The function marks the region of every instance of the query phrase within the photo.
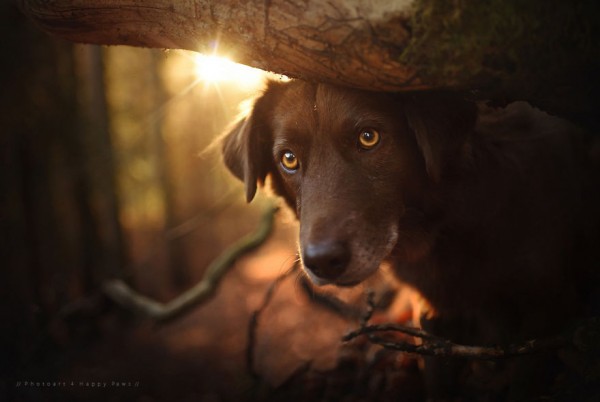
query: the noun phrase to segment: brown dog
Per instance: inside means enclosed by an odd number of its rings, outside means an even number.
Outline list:
[[[443,322],[459,323],[439,330],[457,341],[484,344],[506,343],[553,334],[564,326],[567,318],[582,315],[590,291],[581,279],[598,267],[598,257],[590,253],[599,228],[593,192],[599,187],[591,179],[584,135],[576,127],[520,102],[501,110],[486,109],[450,93],[385,94],[296,81],[270,84],[264,94],[256,100],[252,113],[237,123],[224,139],[224,160],[231,171],[245,183],[248,202],[253,198],[258,184],[270,176],[273,189],[293,208],[300,222],[300,254],[306,272],[315,284],[356,285],[375,272],[384,260],[392,263],[400,279],[419,290]]]

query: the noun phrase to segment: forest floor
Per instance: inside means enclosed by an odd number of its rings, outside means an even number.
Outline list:
[[[219,402],[274,401],[343,401],[347,402],[386,401],[425,401],[424,383],[421,369],[422,361],[413,355],[382,348],[372,343],[363,335],[347,342],[341,340],[345,334],[360,327],[370,308],[378,307],[369,318],[371,323],[410,323],[414,316],[407,302],[412,292],[397,283],[383,270],[361,286],[347,289],[307,287],[300,272],[290,270],[297,256],[294,244],[296,230],[278,224],[269,240],[257,250],[238,260],[225,276],[213,298],[173,321],[161,323],[135,316],[102,297],[91,299],[89,307],[60,320],[51,321],[46,332],[23,359],[9,392],[10,402],[57,401],[136,401],[142,402],[181,401]],[[597,359],[592,352],[572,355],[582,360],[569,363],[572,369],[557,374],[556,388],[546,390],[545,401],[594,400],[600,393],[597,380]],[[587,368],[577,374],[573,369]],[[368,294],[376,302],[368,303]],[[415,342],[405,336],[402,341]],[[492,400],[503,400],[501,395]]]
[[[51,329],[51,336],[42,347],[46,351],[26,362],[20,381],[47,382],[48,386],[23,386],[16,388],[15,401],[75,400],[96,401],[253,401],[268,400],[305,401],[328,400],[359,401],[392,401],[402,394],[405,401],[423,401],[422,382],[416,359],[407,355],[381,349],[361,339],[343,344],[341,336],[360,325],[357,319],[349,319],[314,302],[301,287],[298,273],[284,276],[296,256],[289,228],[278,226],[273,236],[257,251],[242,259],[227,273],[214,298],[173,322],[161,324],[137,318],[110,305],[91,317],[74,318]],[[365,308],[365,286],[357,289],[338,290],[333,288],[328,291],[357,309]],[[252,317],[259,310],[257,326],[251,327]],[[274,292],[266,299],[269,289]]]

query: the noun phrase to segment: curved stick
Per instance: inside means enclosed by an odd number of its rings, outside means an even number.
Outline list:
[[[193,307],[205,301],[213,296],[221,280],[239,257],[257,248],[267,239],[273,228],[274,216],[278,208],[270,205],[263,215],[258,227],[254,232],[247,235],[237,241],[229,247],[209,265],[202,280],[191,288],[167,303],[160,303],[137,292],[130,287],[122,279],[113,279],[105,281],[102,285],[102,292],[120,306],[142,316],[159,321],[167,321],[179,316]]]

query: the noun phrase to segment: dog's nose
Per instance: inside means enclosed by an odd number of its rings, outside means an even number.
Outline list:
[[[303,251],[303,263],[311,272],[319,278],[332,281],[341,275],[345,270],[350,260],[350,251],[347,245],[341,242],[321,242],[323,243],[310,244],[305,247]]]

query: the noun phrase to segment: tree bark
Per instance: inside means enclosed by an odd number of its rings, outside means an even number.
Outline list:
[[[411,0],[406,0],[392,6],[383,1],[339,1],[321,2],[316,0],[298,1],[282,1],[274,0],[245,2],[206,0],[150,0],[142,3],[135,0],[65,0],[45,2],[22,0],[22,4],[27,13],[36,20],[43,29],[73,41],[100,44],[116,44],[168,48],[179,48],[209,53],[217,50],[243,64],[296,77],[303,77],[379,89],[395,89],[407,87],[416,88],[421,84],[414,80],[414,72],[397,59],[410,36],[401,24],[408,19]],[[395,19],[399,22],[391,31],[389,27],[377,27],[386,19]]]
[[[503,101],[526,99],[545,108],[599,125],[595,112],[598,99],[597,73],[600,62],[600,26],[595,20],[600,10],[600,3],[594,0],[567,2],[560,0],[491,0],[487,2],[468,0],[450,2],[443,0],[328,0],[271,0],[244,2],[225,0],[58,0],[51,1],[18,0],[23,8],[44,30],[77,42],[188,49],[208,53],[216,51],[244,64],[294,77],[376,90],[389,91],[440,88],[476,90],[479,97]]]

